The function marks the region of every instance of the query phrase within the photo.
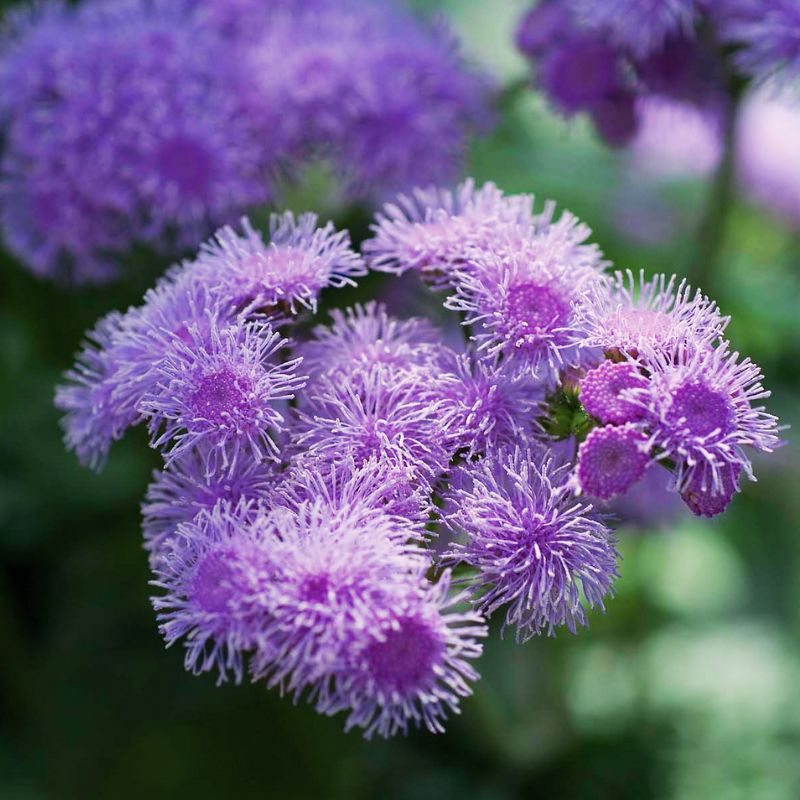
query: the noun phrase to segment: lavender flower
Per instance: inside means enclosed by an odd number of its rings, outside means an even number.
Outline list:
[[[490,359],[501,357],[515,367],[551,379],[562,367],[577,363],[580,355],[573,344],[576,332],[574,306],[591,286],[602,283],[600,258],[596,248],[582,244],[589,230],[568,213],[559,222],[547,227],[542,233],[523,239],[510,237],[507,243],[488,253],[476,252],[466,267],[457,271],[455,293],[446,300],[445,307],[465,313],[465,324],[471,326],[478,353]]]
[[[306,448],[310,456],[334,462],[351,459],[359,467],[372,456],[398,467],[413,467],[431,478],[444,471],[449,461],[446,436],[440,418],[438,404],[432,401],[431,387],[424,384],[414,375],[398,376],[377,365],[358,374],[356,381],[345,382],[324,376],[316,380],[313,392],[299,418],[296,441],[297,445]]]
[[[583,346],[600,348],[608,354],[626,353],[634,356],[643,349],[653,349],[664,352],[679,344],[693,342],[698,348],[720,338],[730,318],[721,315],[715,303],[674,276],[657,275],[647,282],[640,271],[638,284],[632,272],[618,272],[611,287],[598,283],[591,287],[590,296],[576,308],[577,321],[574,326],[580,331],[579,338]]]
[[[185,667],[195,674],[217,670],[219,683],[225,681],[231,673],[237,683],[243,676],[245,652],[253,648],[258,640],[269,611],[268,599],[272,573],[270,552],[274,535],[268,519],[262,514],[254,514],[247,504],[232,506],[222,501],[211,509],[201,511],[192,522],[179,525],[169,553],[156,563],[154,584],[166,593],[153,599],[162,633],[168,646],[183,638],[186,647]]]
[[[761,385],[761,369],[747,358],[743,360],[724,343],[715,349],[689,349],[684,346],[667,353],[650,353],[646,360],[653,373],[646,388],[629,390],[629,396],[646,410],[650,430],[650,444],[658,450],[659,457],[675,464],[675,483],[680,492],[697,486],[713,495],[731,492],[726,483],[730,468],[737,466],[753,480],[752,466],[744,448],[749,447],[769,453],[779,446],[777,419],[755,403],[771,395]]]
[[[482,654],[482,647],[478,640],[488,634],[482,617],[475,612],[457,610],[465,596],[449,594],[450,576],[446,571],[436,584],[430,585],[419,595],[405,595],[391,605],[378,608],[365,622],[364,626],[353,630],[346,649],[347,656],[328,693],[321,697],[317,706],[322,713],[332,714],[345,709],[348,714],[344,729],[363,728],[367,739],[376,733],[384,737],[407,731],[409,724],[426,727],[431,733],[443,732],[443,721],[448,711],[459,713],[460,699],[471,694],[470,683],[479,677],[469,662]]]
[[[723,466],[716,480],[708,469],[699,469],[695,471],[685,487],[681,492],[681,497],[694,515],[711,518],[724,512],[739,489],[739,479],[743,468],[737,463]]]
[[[181,4],[139,2],[120,5],[90,1],[78,9],[42,13],[40,21],[27,24],[9,43],[0,65],[0,94],[8,99],[0,215],[9,247],[38,274],[84,282],[112,279],[118,268],[115,258],[137,239],[167,247],[174,232],[183,246],[246,206],[268,199],[268,174],[274,158],[252,109],[251,76],[236,51]],[[276,138],[280,136],[280,117],[273,119]]]
[[[647,381],[632,363],[627,362],[617,363],[606,360],[597,367],[589,371],[580,381],[580,400],[585,410],[604,424],[621,424],[638,421],[644,414],[640,407],[620,395],[626,390],[643,386]]]
[[[512,452],[502,452],[470,468],[471,486],[453,491],[451,510],[446,521],[456,532],[465,534],[466,542],[453,544],[447,559],[477,569],[476,585],[486,591],[478,600],[478,609],[489,615],[507,603],[506,624],[517,626],[517,638],[522,641],[545,630],[551,634],[556,626],[563,625],[574,632],[577,626],[586,624],[586,615],[581,600],[582,595],[589,607],[603,606],[603,598],[609,593],[616,574],[616,552],[613,536],[603,522],[591,513],[592,508],[575,500],[568,485],[566,470],[540,460],[530,452],[518,448]]]
[[[194,325],[188,329],[188,344],[176,336],[173,349],[154,372],[154,389],[143,398],[140,408],[147,420],[153,447],[165,448],[165,460],[169,463],[193,448],[206,447],[208,454],[207,471],[212,473],[219,469],[234,469],[238,460],[244,453],[258,461],[275,456],[277,449],[269,431],[281,431],[286,424],[275,402],[291,399],[304,384],[304,379],[296,375],[299,359],[275,364],[274,357],[287,343],[276,332],[258,325],[242,324],[225,327],[213,325],[208,336]]]
[[[190,522],[203,510],[210,511],[220,500],[233,507],[247,504],[248,508],[256,508],[258,503],[267,499],[278,478],[270,462],[239,459],[234,470],[207,474],[208,456],[201,451],[192,450],[163,469],[154,473],[154,479],[148,488],[142,508],[144,545],[150,555],[151,567],[168,555],[180,524]]]
[[[210,243],[203,245],[194,269],[198,280],[204,280],[239,307],[271,311],[282,309],[294,315],[301,307],[316,311],[317,298],[322,288],[355,286],[353,278],[367,274],[362,260],[351,248],[349,233],[335,230],[331,222],[319,228],[316,214],[307,213],[295,218],[291,211],[281,215],[271,214],[269,244],[265,243],[262,234],[254,229],[247,218],[242,219],[243,236],[228,227],[221,229]]]
[[[389,609],[408,595],[416,593],[427,561],[422,554],[409,546],[407,541],[415,536],[414,527],[357,502],[334,510],[327,502],[317,500],[300,504],[295,511],[273,512],[270,517],[274,538],[270,546],[272,570],[269,588],[269,619],[260,633],[258,647],[250,667],[255,677],[299,695],[306,688],[325,693],[325,683],[347,657],[352,640],[380,609]]]
[[[400,275],[408,270],[419,270],[431,283],[447,283],[454,267],[464,263],[470,250],[476,248],[489,250],[500,234],[509,229],[529,230],[535,226],[532,195],[505,195],[491,182],[476,190],[474,181],[470,179],[461,184],[453,191],[433,188],[415,191],[409,195],[402,195],[384,207],[372,227],[374,236],[363,244],[363,251],[371,269]]]
[[[632,423],[619,426],[609,425],[592,430],[579,448],[577,466],[577,476],[581,490],[588,495],[606,500],[626,492],[642,478],[650,461],[648,449],[648,438],[639,427]]]

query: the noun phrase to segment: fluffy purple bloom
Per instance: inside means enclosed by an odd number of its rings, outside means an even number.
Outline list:
[[[488,615],[507,604],[506,624],[517,626],[517,638],[523,641],[546,630],[551,634],[556,626],[565,625],[574,632],[577,626],[586,624],[586,615],[581,597],[589,607],[603,606],[603,598],[610,593],[616,570],[617,555],[612,534],[602,521],[591,513],[592,508],[576,500],[569,486],[565,468],[554,468],[550,461],[542,462],[529,452],[517,448],[514,452],[502,452],[470,468],[471,485],[453,491],[447,522],[456,532],[465,535],[465,542],[453,544],[447,558],[478,570],[477,587],[485,591],[478,599],[478,608]]]
[[[363,251],[371,269],[399,275],[410,269],[418,271],[433,284],[447,283],[454,268],[464,263],[471,248],[491,249],[494,242],[508,229],[530,230],[537,223],[533,213],[533,197],[529,195],[505,195],[491,182],[477,189],[473,180],[469,179],[453,190],[430,188],[399,196],[395,201],[384,206],[372,227],[374,235],[363,244]]]
[[[623,391],[645,385],[646,380],[632,363],[626,362],[616,363],[607,360],[588,372],[580,381],[580,400],[586,412],[604,424],[621,424],[638,421],[645,414],[640,407],[620,395]]]
[[[637,282],[632,272],[616,272],[612,285],[595,284],[589,294],[576,310],[580,341],[584,346],[601,348],[604,352],[612,354],[624,353],[634,356],[643,349],[652,349],[665,352],[681,343],[692,343],[698,346],[712,343],[722,335],[730,318],[721,315],[716,305],[698,290],[693,292],[685,280],[678,281],[676,276],[657,275],[647,282],[642,271]]]
[[[276,403],[291,399],[305,381],[295,373],[301,360],[295,359],[280,363],[275,359],[287,342],[267,326],[238,324],[225,327],[213,325],[208,336],[195,325],[188,329],[188,342],[175,336],[174,347],[154,372],[154,387],[143,399],[140,408],[147,420],[153,447],[163,448],[167,464],[193,448],[204,447],[208,455],[207,470],[234,469],[241,455],[259,460],[276,456],[277,448],[270,434],[285,429],[285,420]]]
[[[260,635],[259,644],[251,666],[253,675],[298,695],[308,686],[324,693],[325,683],[347,657],[352,638],[377,615],[391,608],[405,596],[417,592],[428,560],[407,542],[415,536],[414,528],[361,503],[354,503],[335,509],[320,499],[302,503],[293,511],[284,510],[269,515],[274,537],[270,544],[271,578],[268,592],[269,619]]]
[[[696,470],[681,493],[681,497],[694,515],[711,518],[724,512],[739,489],[739,480],[742,469],[738,463],[724,465],[715,481],[709,470]]]
[[[368,369],[375,364],[408,372],[440,360],[445,349],[440,343],[441,335],[431,323],[421,318],[400,320],[388,314],[384,305],[371,301],[364,305],[357,304],[344,310],[334,309],[330,312],[332,323],[328,326],[317,326],[314,330],[314,338],[300,345],[299,352],[303,358],[304,369],[312,378],[324,374],[346,374],[358,369]]]
[[[331,160],[336,170],[355,193],[379,195],[420,184],[453,180],[464,155],[468,133],[484,125],[488,116],[486,81],[466,68],[449,33],[440,26],[429,26],[395,2],[314,3],[308,10],[275,15],[266,34],[258,44],[253,66],[260,79],[264,103],[273,108],[292,109],[297,140],[311,151]]]
[[[779,444],[777,419],[757,403],[771,395],[761,385],[761,369],[747,358],[740,361],[738,353],[731,353],[726,343],[714,349],[691,349],[680,347],[667,353],[649,354],[646,361],[653,373],[646,388],[630,390],[629,396],[645,409],[650,430],[650,444],[658,450],[658,457],[674,463],[676,487],[681,491],[695,485],[702,474],[702,487],[713,495],[726,493],[726,476],[733,466],[739,466],[748,477],[753,478],[751,463],[744,447],[771,453]]]
[[[270,462],[240,459],[233,470],[207,474],[207,457],[200,451],[192,450],[163,469],[154,473],[154,479],[148,488],[142,508],[144,545],[149,552],[152,566],[167,555],[180,523],[190,522],[203,510],[210,510],[221,500],[234,507],[245,502],[251,509],[268,498],[278,478]]]
[[[783,79],[795,79],[800,73],[800,7],[795,0],[721,0],[721,2],[709,4],[711,13],[720,28],[722,38],[728,43],[740,47],[735,57],[738,64],[745,72],[760,80],[778,75]]]
[[[269,243],[265,243],[263,235],[254,229],[247,218],[242,218],[243,235],[238,235],[230,226],[218,231],[213,240],[203,245],[193,270],[198,277],[238,306],[268,311],[283,310],[295,315],[301,307],[316,310],[317,298],[321,290],[328,287],[355,286],[353,278],[367,274],[363,261],[352,249],[347,231],[336,231],[332,223],[319,227],[317,215],[311,213],[301,214],[296,218],[290,211],[280,215],[274,214],[270,216]]]
[[[353,460],[357,468],[372,457],[399,467],[412,467],[432,478],[446,469],[450,455],[440,413],[440,404],[433,401],[432,387],[418,376],[393,373],[378,365],[352,376],[348,381],[326,376],[318,377],[303,410],[298,412],[297,445],[307,449],[310,456],[334,462]]]
[[[533,7],[521,20],[516,31],[515,40],[518,49],[527,56],[532,58],[544,54],[556,42],[562,41],[573,32],[573,27],[569,12],[565,5],[559,0],[544,0]]]
[[[486,636],[488,632],[481,616],[475,612],[458,610],[465,595],[450,595],[450,572],[445,572],[436,584],[429,585],[420,594],[403,596],[390,606],[380,608],[366,620],[364,626],[353,630],[347,642],[346,657],[328,694],[320,698],[317,709],[329,715],[343,710],[348,714],[345,729],[363,728],[367,739],[376,733],[384,737],[407,731],[410,724],[419,727],[423,726],[433,733],[443,732],[443,720],[448,712],[459,713],[460,699],[471,694],[470,683],[479,677],[470,662],[482,654],[482,646],[478,640]]]
[[[493,448],[512,446],[526,440],[533,434],[537,416],[542,411],[544,392],[542,385],[528,374],[510,372],[495,364],[478,360],[471,354],[462,354],[456,358],[453,368],[453,380],[442,382],[439,395],[444,402],[443,414],[445,426],[457,449],[464,450],[468,457],[479,455]]]
[[[26,25],[4,50],[0,72],[0,94],[5,100],[5,147],[0,215],[8,245],[36,274],[82,281],[109,280],[117,271],[116,257],[138,239],[162,246],[186,245],[245,207],[268,200],[268,173],[275,159],[258,114],[253,113],[251,76],[234,48],[180,4],[137,2],[120,4],[89,2],[78,8],[42,13],[40,20]],[[280,136],[279,117],[271,131]]]
[[[310,501],[321,500],[332,510],[337,511],[361,504],[393,516],[397,516],[422,524],[427,523],[433,509],[430,485],[418,469],[412,466],[404,466],[371,458],[358,467],[352,458],[338,463],[301,455],[270,495],[270,503],[296,509]]]
[[[589,288],[602,282],[601,271],[603,263],[596,247],[583,244],[590,231],[569,214],[564,214],[559,221],[545,228],[542,232],[525,238],[511,237],[491,252],[476,252],[465,268],[457,270],[455,292],[446,300],[445,307],[465,313],[464,324],[469,325],[479,353],[485,358],[503,358],[517,369],[552,378],[560,368],[577,362],[580,356],[573,345],[576,332],[574,306]]]
[[[156,563],[154,585],[164,590],[165,594],[153,598],[153,604],[158,613],[159,628],[168,646],[183,638],[186,647],[185,667],[195,674],[216,670],[221,683],[231,674],[238,683],[243,676],[245,652],[253,648],[258,640],[269,610],[269,589],[272,573],[270,551],[274,534],[266,516],[252,513],[252,509],[244,503],[233,507],[223,502],[208,510],[201,511],[193,521],[179,525],[169,552]]]
[[[650,461],[648,439],[639,427],[632,423],[619,426],[609,425],[592,430],[578,450],[577,475],[581,490],[588,495],[604,500],[623,494],[642,478]]]
[[[607,38],[615,45],[641,57],[661,46],[667,37],[680,33],[691,33],[694,24],[699,15],[702,0],[566,0],[566,4],[580,27]]]

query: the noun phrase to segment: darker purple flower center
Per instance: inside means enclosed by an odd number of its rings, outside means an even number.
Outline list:
[[[250,388],[248,382],[227,369],[222,369],[202,377],[197,388],[192,397],[192,405],[197,416],[215,423],[220,424],[230,419],[231,415],[245,407],[247,403],[246,394]]]
[[[235,593],[235,572],[231,565],[236,555],[228,550],[216,550],[208,554],[198,565],[191,587],[191,598],[205,611],[211,613],[223,613],[229,610],[229,604]]]
[[[692,435],[698,437],[707,437],[715,432],[723,436],[731,432],[733,425],[733,409],[729,397],[722,392],[710,388],[700,381],[686,382],[673,392],[671,405],[667,415],[667,420],[670,424],[683,426]]]
[[[443,658],[444,643],[425,621],[413,617],[400,620],[400,627],[390,629],[383,640],[375,642],[369,646],[366,655],[370,672],[374,680],[387,691],[396,691],[402,694],[428,684],[432,679],[433,666]]]
[[[570,310],[569,303],[561,296],[550,288],[533,283],[523,283],[510,288],[508,293],[507,306],[509,318],[514,328],[523,332],[527,330],[533,332],[564,324],[568,317]]]

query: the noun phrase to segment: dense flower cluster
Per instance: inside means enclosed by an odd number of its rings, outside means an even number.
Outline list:
[[[659,470],[671,483],[648,479],[649,491],[679,494],[694,514],[712,516],[728,506],[742,477],[754,477],[749,452],[778,446],[777,421],[764,410],[760,370],[723,340],[727,320],[713,302],[675,278],[611,274],[587,227],[549,202],[537,213],[532,196],[505,196],[495,185],[467,182],[453,190],[429,189],[400,198],[383,209],[359,255],[346,234],[311,217],[273,216],[268,239],[244,220],[241,232],[226,227],[190,261],[172,269],[137,308],[101,320],[57,396],[69,445],[87,465],[98,466],[127,427],[144,421],[165,461],[143,504],[145,544],[160,594],[153,600],[165,641],[184,643],[186,669],[241,680],[245,674],[313,704],[321,714],[345,713],[346,726],[386,736],[419,724],[435,732],[471,691],[487,617],[501,610],[520,641],[564,627],[574,632],[612,595],[619,557],[605,504]],[[369,268],[391,274],[408,273],[445,295],[444,307],[459,313],[466,341],[454,347],[424,318],[394,318],[376,301],[332,312],[329,325],[308,326],[322,290],[352,283]]]
[[[646,101],[657,98],[690,103],[714,114],[726,113],[730,105],[731,74],[736,74],[736,80],[795,79],[800,73],[800,6],[793,0],[569,0],[542,0],[521,20],[517,33],[517,47],[534,62],[538,85],[557,109],[568,115],[586,111],[591,116],[599,135],[612,146],[628,145],[639,128]]]
[[[4,141],[0,185],[0,222],[8,248],[37,275],[82,282],[105,282],[117,274],[120,260],[135,241],[174,252],[192,246],[216,227],[236,219],[247,208],[272,203],[279,178],[293,176],[309,159],[329,159],[352,197],[371,197],[406,188],[414,180],[445,181],[454,178],[470,131],[487,123],[486,80],[466,69],[447,30],[425,23],[393,1],[327,0],[299,3],[274,0],[258,3],[203,0],[86,0],[75,7],[55,0],[8,16],[6,33],[0,40],[0,127]]]

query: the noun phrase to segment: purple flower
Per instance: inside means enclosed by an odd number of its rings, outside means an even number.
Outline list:
[[[515,37],[516,45],[522,53],[531,58],[545,54],[554,43],[559,43],[573,33],[573,27],[569,12],[565,5],[559,0],[543,0],[527,12],[518,25]]]
[[[446,301],[446,307],[465,314],[464,324],[471,326],[473,339],[477,342],[477,351],[485,358],[503,358],[514,368],[551,378],[563,367],[578,362],[580,355],[573,345],[576,333],[574,305],[589,288],[602,282],[601,271],[603,265],[596,247],[582,244],[590,231],[572,216],[566,213],[562,218],[539,233],[526,238],[512,237],[491,252],[475,252],[466,267],[457,271],[455,291]]]
[[[485,590],[477,601],[479,610],[489,615],[507,604],[506,623],[517,627],[517,638],[522,641],[545,630],[551,633],[556,626],[563,625],[574,632],[577,626],[587,624],[581,596],[589,607],[602,606],[616,576],[616,552],[613,536],[603,522],[591,513],[592,507],[576,501],[568,484],[566,468],[554,468],[550,461],[542,462],[528,451],[517,449],[512,452],[502,452],[470,467],[471,486],[453,491],[447,522],[457,532],[466,536],[465,543],[452,545],[447,559],[477,569],[476,587]]]
[[[284,509],[271,513],[270,518],[274,537],[270,544],[271,573],[268,591],[269,619],[260,633],[258,647],[250,667],[254,675],[297,695],[307,688],[324,693],[326,680],[339,668],[359,630],[369,625],[372,617],[393,607],[406,595],[416,593],[429,559],[407,543],[417,535],[413,527],[357,502],[334,509],[323,500],[303,502],[292,512]]]
[[[412,466],[404,466],[382,461],[377,458],[370,458],[358,467],[351,458],[338,463],[301,455],[270,496],[270,503],[294,509],[309,501],[320,500],[336,511],[359,504],[421,524],[427,523],[433,510],[431,499],[431,487],[419,470]]]
[[[796,78],[800,71],[800,6],[793,0],[723,0],[716,4],[711,4],[710,11],[720,28],[722,38],[728,43],[740,47],[735,60],[743,70],[759,80],[777,75],[784,79]]]
[[[181,523],[190,522],[203,510],[210,510],[221,500],[234,507],[244,502],[254,509],[258,503],[267,499],[278,478],[270,462],[239,459],[234,470],[207,474],[207,456],[200,451],[192,450],[162,470],[154,473],[154,479],[147,490],[145,501],[142,506],[144,545],[150,554],[151,566],[167,555]]]
[[[700,0],[565,0],[579,26],[606,37],[615,45],[640,57],[646,55],[659,47],[667,37],[680,33],[690,33],[700,11]]]
[[[482,454],[494,448],[516,445],[532,436],[545,397],[542,384],[526,373],[510,373],[499,365],[478,360],[471,354],[466,353],[457,357],[452,367],[455,380],[442,382],[439,395],[444,401],[444,424],[457,449],[464,450],[468,457]]]
[[[744,447],[770,452],[779,446],[777,419],[755,404],[771,395],[761,385],[761,369],[747,358],[743,360],[724,343],[715,349],[690,349],[682,345],[671,352],[647,354],[647,365],[653,372],[646,388],[629,390],[628,395],[645,409],[650,430],[650,444],[657,449],[659,458],[671,461],[675,468],[675,484],[680,492],[698,484],[713,495],[726,493],[726,477],[733,466],[738,466],[748,477],[753,478],[751,463]]]
[[[704,469],[696,470],[681,493],[681,497],[693,514],[710,518],[723,513],[739,490],[739,480],[742,469],[737,462],[723,467],[715,480],[710,470]]]
[[[199,280],[203,280],[238,306],[270,311],[281,309],[295,315],[301,307],[316,311],[317,298],[321,290],[328,287],[355,286],[353,278],[367,274],[363,261],[352,249],[347,231],[335,231],[332,222],[318,228],[318,217],[311,213],[301,214],[296,218],[290,211],[281,215],[271,214],[269,244],[265,243],[262,234],[254,229],[247,218],[242,219],[243,236],[228,227],[218,231],[213,240],[203,245],[193,270]]]
[[[474,612],[458,610],[464,595],[450,596],[450,575],[446,571],[437,582],[418,594],[401,596],[396,602],[378,609],[364,621],[364,625],[351,631],[345,652],[346,656],[329,692],[321,697],[317,705],[319,711],[330,714],[343,710],[348,714],[344,729],[363,728],[367,739],[376,733],[384,737],[407,731],[410,723],[435,733],[443,732],[443,721],[448,711],[459,713],[460,699],[471,694],[470,683],[479,677],[470,663],[482,654],[482,646],[478,640],[488,634],[481,616]]]
[[[184,245],[245,207],[268,200],[268,172],[275,158],[252,107],[252,80],[237,51],[181,4],[129,2],[122,5],[88,2],[78,9],[42,13],[40,20],[26,25],[5,50],[0,68],[0,95],[6,97],[5,144],[0,216],[9,246],[36,274],[82,281],[113,279],[118,269],[115,257],[139,239],[159,246]],[[280,137],[279,116],[271,129]]]
[[[609,425],[592,430],[578,449],[577,476],[581,490],[588,495],[605,500],[624,493],[642,478],[650,461],[648,439],[639,426],[632,424],[627,424],[619,426]]]
[[[334,309],[330,312],[332,325],[315,327],[313,339],[300,345],[298,352],[303,356],[304,370],[314,379],[317,375],[346,373],[379,365],[404,371],[410,371],[427,366],[440,359],[445,348],[440,344],[441,335],[431,323],[421,318],[400,320],[388,314],[384,305],[371,301],[364,305],[357,304],[344,310]]]
[[[634,356],[643,349],[653,349],[665,352],[681,343],[693,343],[698,346],[712,343],[722,335],[730,318],[721,315],[715,303],[673,275],[668,279],[663,273],[646,282],[643,271],[639,275],[638,286],[632,272],[616,272],[612,286],[598,283],[592,286],[590,292],[576,310],[580,341],[583,346],[600,348],[608,354],[625,353]]]
[[[243,503],[233,507],[223,501],[209,510],[202,510],[192,522],[180,524],[167,554],[156,563],[154,584],[166,593],[152,599],[158,615],[159,628],[168,646],[183,638],[186,647],[185,668],[196,674],[217,669],[220,683],[232,673],[237,683],[241,680],[244,668],[244,654],[256,645],[269,612],[269,590],[272,572],[270,552],[274,535],[268,518],[261,514],[253,514],[251,507]]]
[[[187,342],[175,336],[173,349],[154,372],[154,387],[144,398],[140,406],[143,415],[147,418],[153,447],[163,448],[167,464],[194,448],[205,447],[208,455],[207,469],[211,474],[219,469],[234,469],[240,456],[258,460],[274,457],[278,450],[269,433],[285,429],[284,417],[276,406],[277,402],[291,399],[304,384],[304,379],[295,375],[300,359],[277,363],[275,357],[287,342],[267,326],[240,324],[226,327],[212,325],[209,335],[194,325],[189,327]]]
[[[446,468],[450,455],[440,413],[439,404],[433,401],[433,388],[418,376],[393,373],[378,365],[352,376],[348,381],[326,376],[318,377],[299,417],[296,444],[307,449],[310,456],[336,463],[352,459],[357,468],[373,457],[397,467],[413,467],[432,479]]]
[[[388,203],[377,216],[372,228],[374,236],[363,244],[362,248],[371,269],[400,275],[408,270],[420,271],[429,282],[447,284],[454,267],[463,264],[470,250],[474,248],[489,249],[505,230],[519,228],[529,231],[535,224],[532,195],[505,195],[492,183],[487,183],[477,190],[471,178],[452,190],[431,188],[400,196],[392,203]]]
[[[621,396],[622,391],[646,385],[646,380],[632,363],[626,362],[616,363],[606,360],[597,367],[589,371],[580,381],[580,400],[586,412],[599,420],[603,424],[622,424],[640,420],[644,414],[640,407]]]

